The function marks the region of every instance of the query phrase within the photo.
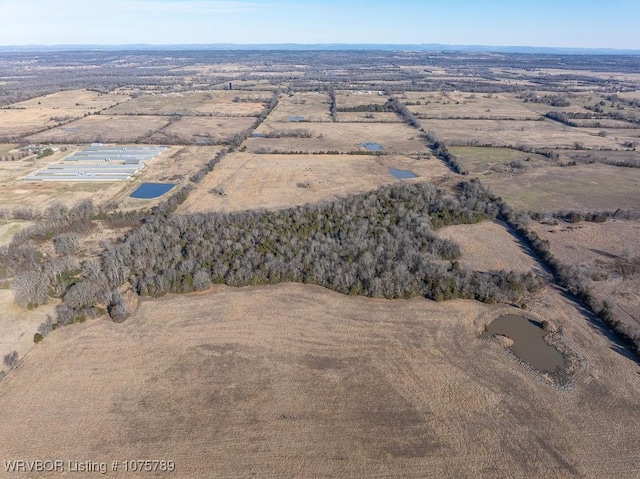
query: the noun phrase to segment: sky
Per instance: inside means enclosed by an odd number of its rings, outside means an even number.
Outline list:
[[[147,44],[194,44],[235,43],[240,44],[295,43],[311,44],[324,43],[430,44],[596,48],[640,49],[640,0],[438,0],[344,1],[330,0],[266,0],[0,0],[0,45],[34,45],[87,44],[102,45]]]

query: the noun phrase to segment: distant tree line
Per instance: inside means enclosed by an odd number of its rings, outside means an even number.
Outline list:
[[[546,95],[540,96],[533,92],[529,91],[519,96],[521,97],[525,103],[543,103],[551,106],[558,107],[567,107],[571,105],[570,101],[566,97],[557,95]]]
[[[394,109],[387,103],[383,104],[364,104],[362,105],[338,107],[336,110],[339,112],[347,113],[358,112],[394,112]]]
[[[330,101],[330,106],[329,108],[330,116],[333,122],[337,122],[338,120],[337,115],[335,90],[332,84],[328,89],[327,91]]]
[[[468,172],[454,155],[448,151],[446,143],[438,138],[433,131],[425,131],[423,134],[423,138],[427,141],[432,152],[435,156],[444,162],[455,172],[467,176]]]
[[[269,132],[262,135],[265,138],[311,138],[316,135],[314,132],[307,129],[294,129],[292,130],[274,130]]]

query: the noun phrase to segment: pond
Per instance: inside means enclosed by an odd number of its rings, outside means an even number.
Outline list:
[[[295,115],[293,115],[288,117],[288,121],[293,122],[299,122],[304,121],[304,117]]]
[[[382,145],[374,142],[365,142],[358,144],[359,147],[363,147],[368,151],[382,151]]]
[[[504,315],[491,322],[487,327],[481,338],[491,337],[495,335],[503,335],[514,341],[510,349],[515,355],[539,371],[552,373],[565,364],[564,358],[559,351],[545,342],[543,338],[549,333],[543,329],[538,322],[516,315]]]
[[[418,177],[417,175],[412,172],[408,170],[402,170],[393,168],[389,168],[389,173],[393,176],[398,179],[403,179],[414,178]]]
[[[169,183],[142,183],[130,196],[131,198],[144,199],[149,199],[158,197],[164,194],[174,187],[174,185]]]

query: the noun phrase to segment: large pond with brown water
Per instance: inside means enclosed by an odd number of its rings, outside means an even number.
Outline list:
[[[565,360],[562,354],[555,348],[546,343],[543,338],[548,332],[544,330],[538,322],[518,315],[505,315],[499,317],[490,323],[481,337],[485,338],[497,335],[503,335],[513,340],[513,345],[509,348],[515,355],[539,371],[552,373],[565,364]]]

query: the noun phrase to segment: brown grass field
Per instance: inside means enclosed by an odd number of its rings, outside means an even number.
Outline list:
[[[540,155],[529,153],[525,153],[518,150],[507,148],[477,147],[451,147],[447,149],[453,154],[469,173],[477,175],[497,175],[510,161],[519,160],[523,161],[527,168],[549,165],[549,160]]]
[[[59,122],[51,118],[58,116],[63,117],[69,116],[75,119],[83,116],[83,112],[64,110],[41,109],[21,110],[14,110],[0,109],[0,136],[10,138],[18,136],[31,134],[46,128],[55,127]]]
[[[378,157],[361,155],[257,155],[246,153],[233,153],[224,158],[178,209],[179,213],[218,211],[236,211],[259,208],[282,208],[339,197],[375,189],[380,186],[398,181],[389,172],[389,168],[407,169],[417,174],[418,178],[404,181],[424,181],[446,176],[451,173],[443,163],[433,158],[416,160],[404,156],[388,155]],[[223,191],[223,195],[211,190]]]
[[[134,142],[151,134],[169,124],[170,120],[165,116],[150,116],[92,115],[47,131],[27,137],[28,141],[36,143],[79,143],[102,142],[123,143]]]
[[[595,130],[571,127],[550,120],[536,121],[487,120],[420,120],[423,127],[434,132],[440,139],[454,143],[465,143],[471,141],[498,146],[514,146],[519,144],[531,147],[558,148],[573,148],[577,142],[583,147],[594,149],[621,149],[621,144],[613,135],[605,137],[598,136],[600,129]],[[625,137],[629,135],[635,135],[634,130],[616,130],[615,136]]]
[[[593,282],[592,286],[597,296],[603,299],[612,299],[616,305],[614,311],[621,320],[640,324],[640,275],[623,273],[623,267],[626,262],[640,256],[640,221],[608,221],[604,223],[593,223],[583,222],[576,224],[561,223],[557,226],[532,223],[533,227],[540,236],[549,241],[552,254],[563,264],[582,265],[605,272],[609,279]]]
[[[260,113],[271,96],[269,92],[216,91],[215,91],[207,92],[182,92],[143,94],[137,97],[110,109],[108,114],[125,114],[166,115],[176,113],[184,115],[242,116],[254,116]],[[244,101],[235,102],[236,98]]]
[[[547,167],[529,169],[522,174],[511,178],[487,177],[484,181],[493,191],[515,207],[523,210],[542,211],[577,210],[598,210],[635,209],[640,203],[640,168],[623,168],[600,164],[591,164],[568,167]]]
[[[131,458],[175,460],[176,470],[170,477],[209,478],[259,477],[264,478],[324,477],[419,478],[468,477],[635,479],[640,473],[640,435],[633,417],[640,406],[637,364],[610,348],[611,343],[559,295],[550,291],[532,305],[535,317],[548,318],[563,329],[566,342],[583,360],[570,390],[558,390],[517,362],[498,342],[477,339],[484,323],[509,309],[467,301],[436,303],[421,299],[389,301],[344,296],[315,286],[287,284],[237,289],[217,287],[205,293],[143,301],[137,313],[122,325],[101,319],[54,331],[0,383],[0,400],[7,412],[2,421],[3,436],[12,439],[0,443],[2,458],[60,458],[109,462]],[[125,473],[120,469],[108,477],[167,477],[167,473]],[[77,473],[38,474],[42,477],[77,477]]]
[[[33,98],[25,101],[12,104],[11,107],[30,109],[38,109],[67,110],[67,109],[84,111],[101,110],[130,99],[128,95],[109,93],[99,93],[87,90],[65,90],[48,95]]]
[[[70,90],[39,97],[13,104],[0,110],[0,137],[9,137],[21,135],[27,135],[57,125],[62,118],[81,118],[87,113],[93,113],[127,100],[129,96],[114,94],[104,94],[83,90]]]
[[[530,109],[520,100],[509,94],[490,94],[459,92],[408,92],[398,97],[401,101],[415,103],[420,101],[421,105],[408,105],[409,110],[417,114],[437,118],[449,118],[453,117],[472,118],[482,117],[487,118],[512,118],[520,120],[540,118],[540,114]]]
[[[183,141],[190,142],[207,141],[216,142],[228,139],[232,136],[250,128],[257,119],[253,117],[194,117],[184,116],[179,120],[172,123],[168,126],[150,137],[149,141],[162,144],[167,135],[175,135]]]
[[[336,100],[336,107],[351,107],[363,105],[377,104],[382,105],[389,99],[388,95],[379,94],[376,90],[339,90],[335,92]]]
[[[308,93],[299,93],[281,96],[278,105],[270,115],[269,119],[273,122],[289,122],[289,116],[302,116],[306,122],[327,122],[331,121],[329,113],[330,99],[326,93],[312,92]]]
[[[340,123],[356,123],[360,122],[371,123],[402,123],[402,120],[395,113],[387,112],[339,112],[335,115]]]
[[[409,154],[426,151],[427,147],[419,136],[419,132],[402,123],[344,123],[280,122],[270,121],[272,118],[262,123],[255,132],[259,134],[267,134],[272,131],[304,129],[310,131],[314,135],[310,138],[249,138],[245,143],[250,151],[255,152],[264,149],[271,151],[280,151],[325,152],[330,151],[351,152],[365,149],[358,144],[366,142],[375,142],[382,145],[384,153],[394,153]]]
[[[437,236],[451,240],[460,245],[461,255],[458,260],[462,268],[486,272],[498,270],[514,271],[526,273],[531,271],[541,274],[540,267],[536,261],[514,236],[509,233],[504,224],[492,221],[484,221],[477,224],[465,224],[449,226],[437,230]]]
[[[15,144],[0,144],[0,156],[3,156],[8,154],[18,146]]]
[[[4,358],[4,355],[16,350],[21,358],[28,354],[34,347],[33,337],[39,325],[46,320],[47,315],[55,316],[54,308],[59,301],[52,301],[48,304],[40,307],[34,311],[30,311],[21,308],[15,303],[13,293],[8,289],[0,289],[0,308],[2,312],[0,316],[0,357]],[[0,424],[0,436],[6,437],[4,428]],[[0,363],[0,371],[6,371],[7,367],[4,363]]]

